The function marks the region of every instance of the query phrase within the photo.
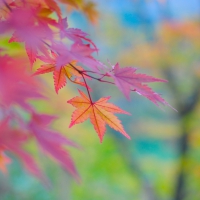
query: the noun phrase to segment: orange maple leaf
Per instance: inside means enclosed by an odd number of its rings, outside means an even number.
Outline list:
[[[67,4],[67,12],[71,12],[78,9],[79,10],[83,12],[89,20],[91,23],[96,24],[97,24],[99,16],[99,13],[96,7],[96,3],[92,2],[94,1],[80,0],[59,0],[61,3],[66,4]]]
[[[67,82],[66,79],[67,78],[71,81],[77,84],[82,85],[82,82],[80,81],[76,81],[76,78],[74,81],[70,78],[73,76],[77,78],[81,78],[81,74],[76,70],[69,64],[65,64],[67,65],[60,67],[58,70],[56,67],[56,61],[53,59],[56,59],[56,54],[52,53],[52,58],[46,59],[49,63],[53,63],[51,64],[47,64],[41,65],[41,67],[37,69],[37,71],[32,75],[38,75],[47,73],[52,72],[53,72],[54,84],[56,93],[58,93],[59,90],[66,85]],[[77,68],[75,69],[82,70],[83,70],[81,67],[76,65],[77,62],[76,61],[72,61],[71,64]]]
[[[96,4],[92,2],[87,2],[83,7],[82,9],[84,13],[85,13],[87,17],[93,24],[97,24],[99,16],[99,13],[96,8]]]
[[[6,165],[10,163],[11,162],[10,158],[6,156],[3,152],[4,151],[0,151],[0,169],[4,174],[8,172],[7,171]]]
[[[93,124],[94,128],[98,135],[100,139],[100,142],[102,142],[103,137],[106,130],[106,124],[107,124],[112,128],[117,131],[121,132],[124,136],[130,139],[130,137],[125,131],[121,123],[121,121],[112,113],[116,113],[131,114],[127,112],[112,104],[107,102],[110,98],[111,97],[104,97],[95,102],[92,102],[83,92],[79,90],[80,96],[75,97],[68,101],[66,101],[78,109],[73,112],[71,122],[69,126],[70,127],[71,127],[76,124],[81,123],[90,118],[91,123]]]
[[[50,9],[56,12],[59,17],[60,18],[61,18],[61,14],[62,16],[61,11],[57,3],[53,0],[45,0],[45,2]]]

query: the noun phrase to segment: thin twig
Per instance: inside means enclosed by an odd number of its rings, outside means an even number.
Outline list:
[[[93,105],[93,103],[89,90],[87,83],[83,74],[81,74],[85,84],[89,98],[92,105]]]

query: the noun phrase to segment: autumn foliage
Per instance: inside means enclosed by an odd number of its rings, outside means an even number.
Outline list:
[[[78,179],[78,174],[71,158],[64,146],[70,146],[77,147],[77,145],[52,129],[50,125],[56,118],[53,116],[42,113],[38,113],[28,100],[35,99],[45,99],[42,92],[40,85],[36,76],[48,73],[52,73],[56,94],[62,88],[66,86],[69,81],[82,87],[79,91],[80,95],[66,101],[77,109],[72,114],[70,127],[89,119],[99,137],[101,143],[106,130],[106,124],[126,137],[130,139],[119,119],[113,113],[130,114],[109,102],[110,97],[103,97],[96,101],[92,100],[92,89],[88,84],[91,80],[95,80],[102,84],[110,84],[119,89],[126,98],[130,101],[130,93],[135,92],[151,101],[158,106],[161,104],[170,106],[160,95],[152,90],[147,84],[151,82],[167,82],[167,81],[149,76],[145,74],[137,73],[137,69],[133,67],[122,67],[118,64],[104,64],[95,58],[94,54],[98,55],[99,50],[93,41],[89,38],[88,34],[79,29],[69,27],[67,17],[63,17],[60,6],[65,6],[68,13],[75,9],[77,9],[84,13],[92,23],[96,23],[98,15],[95,5],[91,2],[81,0],[18,0],[14,1],[8,0],[0,0],[0,35],[10,35],[9,43],[15,42],[23,44],[29,59],[30,64],[27,63],[25,58],[11,56],[3,49],[1,49],[0,60],[0,89],[1,93],[0,98],[0,115],[1,119],[0,126],[0,169],[5,172],[7,163],[10,163],[10,159],[5,153],[11,152],[20,158],[27,170],[45,182],[48,182],[45,176],[34,159],[24,148],[24,144],[31,140],[35,140],[38,144],[39,148],[47,155],[54,158],[58,163],[72,175]],[[40,60],[43,63],[35,72],[31,70],[36,60]]]

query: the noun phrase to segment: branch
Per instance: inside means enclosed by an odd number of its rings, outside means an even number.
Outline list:
[[[89,77],[100,82],[108,83],[111,84],[115,84],[113,82],[102,80],[102,78],[103,78],[107,75],[103,75],[101,78],[97,78],[93,76],[87,74],[87,72],[95,73],[96,72],[88,71],[83,71],[76,68],[73,64],[69,63],[70,66],[74,68],[77,72],[81,74],[81,75],[84,74],[84,75]]]

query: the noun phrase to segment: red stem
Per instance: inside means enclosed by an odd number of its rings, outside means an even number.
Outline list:
[[[80,75],[83,77],[83,78],[87,91],[91,104],[93,105],[93,103],[89,90],[87,83],[83,74]]]
[[[76,71],[80,73],[84,81],[87,91],[91,104],[93,104],[93,103],[89,90],[87,83],[84,76],[85,75],[83,71],[77,69],[73,64],[69,63],[69,65],[75,69]]]

